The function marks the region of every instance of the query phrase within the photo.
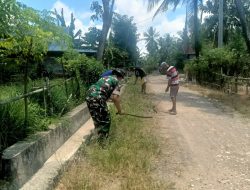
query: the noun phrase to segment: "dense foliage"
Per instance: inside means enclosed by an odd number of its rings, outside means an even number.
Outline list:
[[[0,96],[0,116],[1,120],[0,125],[0,155],[5,148],[37,131],[46,130],[49,124],[56,118],[61,116],[80,103],[84,101],[85,93],[87,87],[97,80],[104,68],[102,64],[94,59],[81,55],[75,51],[70,51],[71,47],[76,46],[76,42],[75,38],[80,35],[79,31],[74,34],[74,18],[72,13],[71,18],[71,24],[66,27],[62,11],[60,16],[57,12],[43,11],[38,11],[17,2],[0,0],[0,25],[1,29],[0,40],[0,81],[1,85],[0,88],[2,92]],[[48,59],[47,52],[51,45],[57,46],[63,50],[68,49],[69,51],[65,53],[63,57],[56,59],[52,57],[54,61],[51,65],[52,69],[57,67],[62,68],[58,75],[64,78],[50,80],[51,75],[48,72],[48,68],[44,59]],[[15,97],[32,92],[44,88],[48,89],[27,97],[27,96],[16,101],[10,101]]]
[[[133,17],[128,17],[127,15],[123,15],[115,14],[115,16],[113,20],[113,24],[112,31],[111,42],[117,50],[115,52],[119,51],[120,57],[113,57],[113,66],[124,66],[135,65],[138,59],[139,55],[137,44],[138,36],[137,32],[137,28],[134,22],[133,21]],[[126,54],[126,56],[123,55]]]
[[[179,34],[178,39],[170,36],[158,37],[157,33],[158,32],[151,27],[145,35],[147,44],[147,49],[149,54],[148,59],[146,59],[148,65],[158,65],[160,62],[165,61],[175,65],[180,69],[184,68],[184,63],[186,63],[185,70],[188,73],[201,76],[213,72],[234,76],[239,76],[248,77],[250,64],[248,60],[249,58],[249,45],[250,39],[249,35],[250,13],[250,3],[245,1],[237,0],[224,1],[224,6],[223,21],[224,25],[223,32],[223,36],[224,48],[217,48],[218,44],[219,18],[218,7],[219,9],[219,0],[209,0],[204,4],[200,4],[199,9],[201,14],[199,15],[195,14],[195,6],[199,5],[197,0],[191,0],[189,1],[185,1],[187,7],[185,28]],[[181,1],[164,0],[160,5],[155,15],[161,12],[167,11],[170,5],[177,6]],[[150,10],[160,3],[156,0],[148,0],[148,7]],[[195,16],[198,21],[198,23],[195,22]],[[203,18],[205,13],[207,17]],[[157,40],[157,46],[155,43]],[[184,61],[190,59],[190,61]]]

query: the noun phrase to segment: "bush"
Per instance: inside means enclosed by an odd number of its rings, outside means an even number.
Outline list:
[[[195,59],[186,61],[185,64],[184,71],[187,72],[192,75],[198,76],[198,75],[202,76],[205,80],[210,80],[211,78],[211,73],[221,73],[221,70],[224,74],[233,76],[234,75],[241,76],[245,76],[245,77],[249,76],[250,69],[249,64],[250,66],[249,55],[235,51],[231,51],[226,48],[214,48],[216,49],[211,49],[204,52],[202,56],[199,57],[199,59]]]
[[[81,55],[74,51],[69,51],[71,52],[66,52],[63,57],[63,63],[64,61],[66,71],[71,74],[71,76],[77,77],[79,81],[80,79],[88,86],[92,84],[98,80],[101,74],[104,70],[104,67],[101,62],[100,62],[93,58],[89,58],[82,54]]]

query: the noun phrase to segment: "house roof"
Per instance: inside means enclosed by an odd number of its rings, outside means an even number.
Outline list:
[[[69,49],[67,45],[63,43],[61,44],[57,43],[53,43],[49,46],[48,50],[48,54],[62,54]],[[97,52],[97,50],[89,49],[74,49],[79,53],[83,53],[87,55],[95,55]]]

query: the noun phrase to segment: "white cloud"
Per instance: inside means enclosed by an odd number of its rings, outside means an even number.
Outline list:
[[[143,38],[143,33],[146,32],[149,27],[152,26],[159,32],[161,36],[169,32],[172,35],[177,35],[177,32],[183,29],[185,21],[185,15],[180,15],[176,18],[172,20],[166,17],[166,13],[158,14],[152,21],[152,19],[157,7],[153,10],[149,12],[147,10],[147,5],[146,0],[135,0],[131,1],[119,0],[115,0],[115,12],[125,15],[132,16],[134,17],[134,21],[137,25],[138,33],[140,34],[140,38]],[[103,28],[101,22],[97,23],[90,20],[90,17],[93,13],[89,11],[82,13],[77,12],[59,0],[54,3],[53,8],[54,11],[55,7],[60,14],[62,7],[64,10],[64,14],[65,20],[67,25],[69,25],[71,17],[71,13],[73,12],[75,18],[76,18],[75,22],[76,30],[81,29],[83,33],[87,32],[89,27],[95,26],[99,29]],[[145,45],[145,41],[139,41],[137,45],[142,52],[146,52]],[[178,9],[179,5],[177,8]]]
[[[155,7],[152,11],[148,12],[147,9],[147,3],[145,3],[145,0],[134,0],[129,2],[122,0],[116,0],[115,2],[116,8],[115,12],[119,13],[120,14],[125,14],[129,16],[133,16],[134,18],[134,22],[137,24],[138,32],[139,33],[141,38],[143,37],[143,33],[147,31],[147,29],[151,26],[155,28],[159,32],[161,36],[167,33],[171,34],[176,36],[178,31],[180,31],[183,29],[185,21],[185,12],[184,15],[180,15],[176,18],[173,20],[169,20],[166,15],[166,12],[164,15],[164,13],[157,15],[152,21],[152,19],[157,7]],[[146,52],[145,46],[145,42],[143,41],[139,41],[137,45],[142,52]],[[178,5],[177,10],[179,7]]]
[[[94,14],[91,12],[85,12],[81,14],[80,13],[79,18],[83,20],[87,19],[91,19],[89,18]]]
[[[177,32],[180,31],[184,28],[185,20],[185,15],[179,15],[178,18],[174,19],[175,20],[170,21],[166,18],[161,20],[161,22],[160,23],[155,25],[154,27],[155,27],[157,31],[159,31],[161,36],[167,33],[169,33],[171,35],[177,36]]]

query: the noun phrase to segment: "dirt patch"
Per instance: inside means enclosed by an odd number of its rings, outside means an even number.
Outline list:
[[[177,110],[178,114],[174,116],[165,113],[171,106],[169,95],[163,94],[166,87],[166,80],[164,76],[150,76],[148,86],[149,93],[156,105],[158,111],[155,115],[155,133],[157,133],[161,144],[161,153],[155,162],[154,177],[174,182],[176,189],[186,190],[213,189],[217,190],[234,189],[246,190],[250,189],[250,123],[248,118],[244,117],[233,109],[210,98],[203,97],[199,92],[193,91],[181,86],[177,102]]]

